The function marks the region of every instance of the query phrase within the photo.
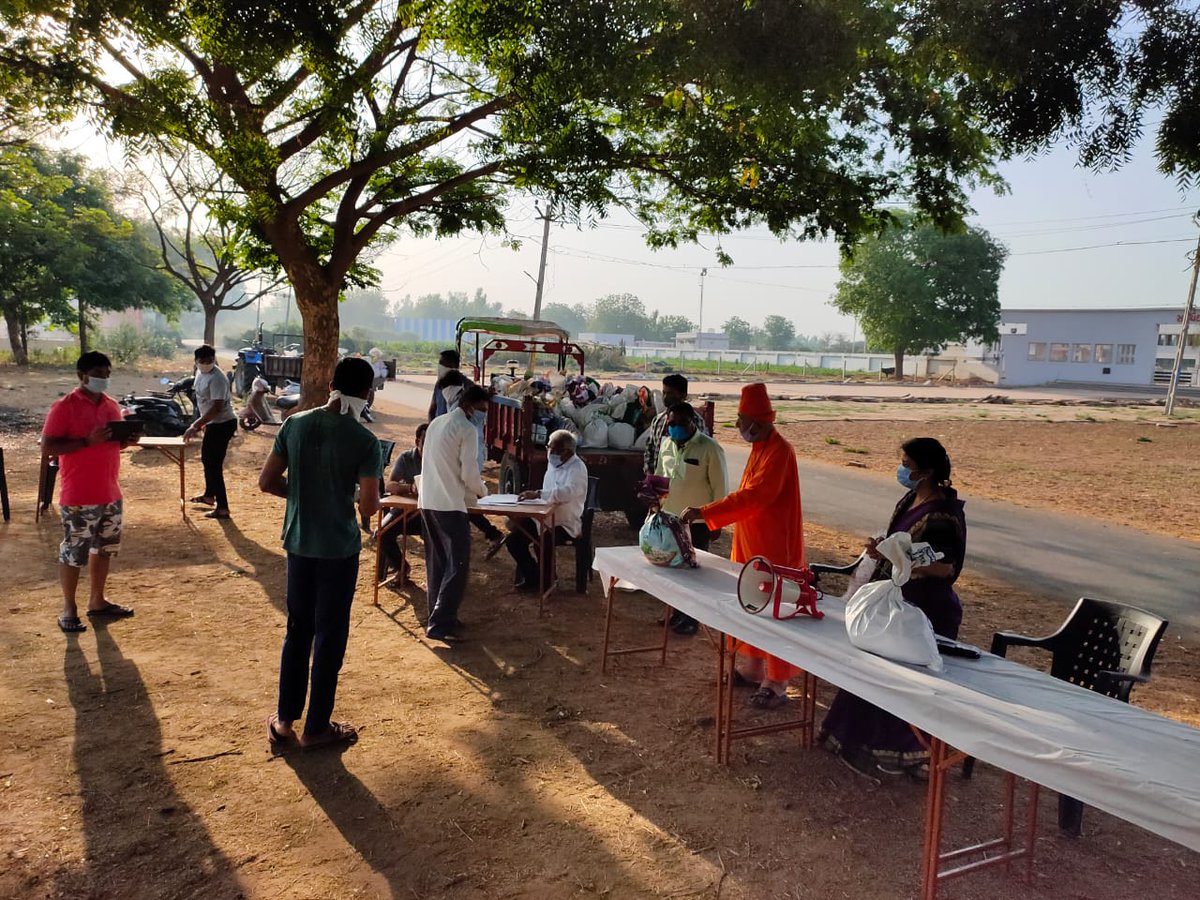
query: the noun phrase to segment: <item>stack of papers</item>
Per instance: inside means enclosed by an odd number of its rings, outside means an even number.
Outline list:
[[[518,494],[496,494],[481,498],[476,502],[481,506],[498,506],[517,505],[521,503],[534,504],[540,503],[540,500],[520,500]]]

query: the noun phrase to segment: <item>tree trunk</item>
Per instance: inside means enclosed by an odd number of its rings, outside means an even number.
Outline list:
[[[204,311],[204,343],[215,348],[215,325],[217,313],[217,309],[214,307],[205,306]]]
[[[4,304],[4,316],[8,332],[11,347],[15,364],[22,366],[28,365],[28,357],[26,348],[22,340],[22,331],[19,317],[16,310],[7,304]]]
[[[338,308],[338,289],[328,284],[315,281],[306,283],[298,282],[294,283],[296,303],[302,318],[304,338],[304,359],[301,387],[301,408],[308,409],[324,405],[328,401],[329,386],[337,360],[340,331]]]
[[[89,348],[88,343],[88,326],[85,302],[81,298],[78,302],[78,327],[80,351],[81,355],[88,352]]]
[[[903,364],[905,355],[905,351],[901,348],[894,349],[895,370],[893,376],[894,380],[899,381],[903,381]]]

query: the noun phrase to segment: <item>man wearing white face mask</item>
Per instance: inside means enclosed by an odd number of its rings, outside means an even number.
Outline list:
[[[57,623],[65,634],[87,631],[77,613],[76,594],[81,568],[90,569],[90,594],[86,614],[91,620],[132,617],[133,609],[109,602],[104,593],[112,557],[119,551],[122,528],[123,498],[118,482],[121,448],[136,441],[136,437],[116,442],[109,424],[123,419],[119,404],[106,394],[111,372],[111,361],[104,354],[94,351],[83,354],[77,363],[78,388],[54,403],[47,417],[42,434],[42,451],[60,459],[60,509],[65,533],[59,552],[60,582],[63,594],[63,610]]]
[[[216,364],[215,348],[203,344],[194,353],[197,370],[194,386],[200,416],[184,433],[185,442],[203,430],[201,457],[205,479],[205,488],[203,494],[193,498],[191,502],[215,507],[204,517],[218,519],[229,519],[230,513],[223,473],[223,466],[229,444],[236,432],[237,425],[228,378]]]
[[[524,491],[519,495],[522,500],[540,499],[554,506],[555,532],[541,532],[541,558],[545,583],[549,584],[554,546],[564,537],[579,538],[588,486],[588,472],[586,464],[576,455],[576,438],[570,431],[558,430],[549,435],[547,447],[547,469],[541,490]],[[529,518],[515,520],[504,543],[516,563],[515,587],[524,592],[537,591],[539,582],[537,564],[530,553],[531,534],[538,533],[538,522]]]

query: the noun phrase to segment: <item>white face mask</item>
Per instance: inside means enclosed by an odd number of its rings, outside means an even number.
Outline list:
[[[451,370],[447,367],[439,363],[437,367],[437,374],[438,380],[442,378]]]
[[[341,415],[351,415],[356,419],[360,418],[363,411],[367,404],[367,399],[343,395],[339,390],[333,390],[330,394],[330,399],[341,401]]]
[[[110,379],[93,376],[89,375],[83,385],[84,389],[94,394],[103,394],[108,388]]]
[[[210,373],[215,367],[215,362],[211,363],[199,363],[198,367],[201,373],[206,374]]]

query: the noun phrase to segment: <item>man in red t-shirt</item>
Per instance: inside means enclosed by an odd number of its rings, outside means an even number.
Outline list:
[[[81,568],[90,567],[90,593],[86,615],[93,619],[125,618],[134,614],[133,609],[109,602],[103,595],[112,557],[119,549],[122,521],[122,497],[118,482],[121,449],[137,439],[114,440],[109,424],[123,418],[122,409],[105,393],[111,373],[111,362],[104,354],[94,351],[82,354],[75,369],[81,386],[52,404],[42,432],[43,452],[59,458],[60,497],[59,504],[65,532],[59,555],[60,582],[63,593],[63,611],[57,622],[63,632],[81,632],[87,629],[79,617],[75,597]]]

